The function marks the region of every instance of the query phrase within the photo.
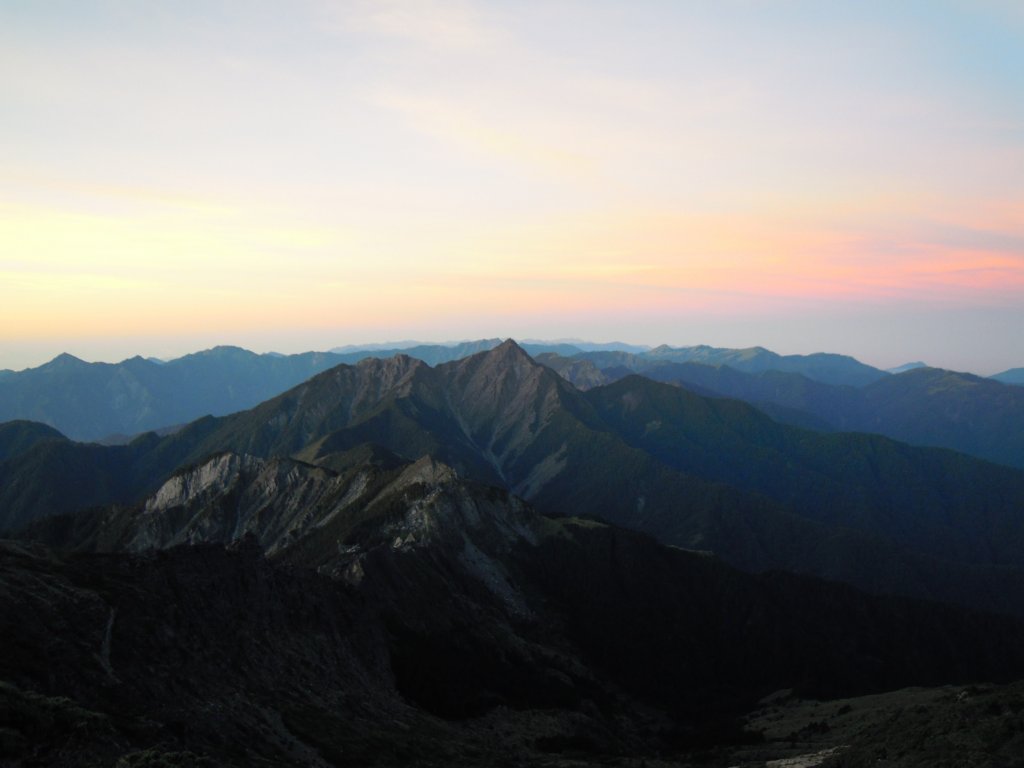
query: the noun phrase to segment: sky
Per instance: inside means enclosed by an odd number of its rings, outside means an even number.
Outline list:
[[[169,358],[222,343],[287,353],[392,339],[565,338],[671,345],[764,346],[781,353],[842,352],[883,368],[914,360],[987,375],[1024,363],[1024,4],[990,0],[663,0],[236,0],[0,0],[0,369],[37,366],[64,350],[88,360],[116,361],[136,354]]]

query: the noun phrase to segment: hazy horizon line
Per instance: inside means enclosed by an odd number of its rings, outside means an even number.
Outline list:
[[[849,357],[863,364],[885,371],[923,362],[926,366],[988,378],[1024,365],[1023,360],[1020,366],[1013,365],[984,372],[936,365],[913,356],[907,357],[903,362],[890,365],[877,365],[853,354],[839,350],[819,349],[813,352],[793,352],[781,351],[766,345],[727,346],[702,343],[687,344],[666,342],[655,344],[620,340],[596,341],[574,336],[549,338],[504,336],[498,335],[439,340],[427,338],[361,342],[339,344],[324,348],[301,348],[297,345],[261,349],[258,345],[247,345],[243,343],[217,343],[179,353],[163,354],[147,354],[140,352],[124,355],[89,354],[80,350],[72,351],[74,345],[47,357],[34,356],[37,361],[16,369],[0,363],[0,372],[19,373],[43,367],[65,354],[88,364],[117,365],[136,358],[166,363],[221,348],[236,348],[258,355],[292,356],[312,353],[341,355],[359,352],[387,351],[407,349],[420,346],[454,347],[459,345],[498,339],[502,341],[510,339],[520,344],[611,346],[618,345],[633,347],[648,351],[663,345],[678,349],[705,346],[718,349],[742,350],[759,348],[784,356],[806,356],[816,354],[833,354]]]

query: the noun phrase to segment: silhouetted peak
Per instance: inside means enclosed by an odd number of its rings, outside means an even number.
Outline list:
[[[231,356],[255,356],[257,354],[241,347],[230,345],[219,345],[212,348],[196,353],[198,355],[215,357],[216,356],[222,357]]]
[[[88,363],[66,352],[58,355],[52,360],[41,367],[48,370],[53,369],[66,369],[76,367],[87,366]]]
[[[509,338],[486,353],[488,359],[505,362],[520,361],[524,361],[532,364],[535,362],[525,350],[514,340]]]
[[[891,368],[886,369],[886,372],[892,374],[900,374],[911,370],[930,367],[922,361],[913,361]]]
[[[507,352],[517,350],[525,354],[520,345],[512,338],[507,338],[495,347],[494,347],[492,351],[497,352]]]
[[[906,380],[910,380],[916,377],[922,378],[925,377],[938,377],[949,374],[956,373],[946,369],[928,366],[919,366],[905,370],[897,375]],[[966,376],[971,374],[962,374]]]
[[[475,375],[482,375],[491,380],[502,379],[511,376],[513,381],[518,381],[524,376],[528,376],[537,371],[550,371],[531,357],[523,348],[512,339],[508,339],[498,346],[488,351],[479,353],[458,363],[460,370],[473,371]],[[553,377],[558,378],[552,371]]]
[[[942,368],[925,366],[911,369],[898,374],[899,381],[908,382],[935,382],[960,383],[973,382],[980,383],[987,379],[971,373],[946,369]]]
[[[241,347],[229,345],[221,345],[185,355],[166,362],[171,362],[179,365],[199,361],[215,361],[226,360],[236,361],[251,358],[259,358],[257,354]]]

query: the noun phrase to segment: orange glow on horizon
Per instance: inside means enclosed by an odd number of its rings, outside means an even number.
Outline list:
[[[314,327],[413,322],[419,317],[470,318],[479,313],[633,312],[647,308],[690,310],[774,305],[776,301],[964,299],[1024,292],[1024,258],[1012,252],[929,241],[912,232],[867,237],[860,221],[844,226],[790,212],[767,215],[750,212],[679,215],[639,211],[600,211],[554,218],[495,218],[452,233],[433,223],[422,229],[414,221],[404,230],[384,230],[374,221],[340,227],[323,218],[301,219],[285,210],[272,224],[235,203],[182,209],[175,201],[173,215],[159,210],[131,216],[33,208],[6,208],[0,223],[0,252],[17,255],[0,262],[0,337],[13,339],[68,334],[103,335],[132,330],[156,334],[209,328]],[[1010,225],[1014,209],[981,208],[973,222],[963,210],[956,223],[967,233],[986,232],[982,224]]]

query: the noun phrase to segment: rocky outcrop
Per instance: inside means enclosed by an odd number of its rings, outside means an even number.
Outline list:
[[[185,505],[199,498],[220,495],[239,482],[244,471],[248,476],[265,467],[265,462],[253,457],[225,453],[208,461],[197,468],[179,473],[166,481],[158,491],[145,502],[143,509],[145,513],[151,514],[164,512],[169,509]]]
[[[226,544],[251,535],[271,556],[354,507],[361,508],[385,477],[371,466],[344,474],[285,458],[266,459],[225,453],[170,478],[158,491],[139,505],[90,513],[95,527],[104,529],[108,535],[77,535],[81,546],[102,551],[143,551],[185,544],[210,543]],[[47,538],[46,531],[60,528],[60,520],[31,529],[32,534]],[[89,513],[78,518],[79,526],[88,526]]]

